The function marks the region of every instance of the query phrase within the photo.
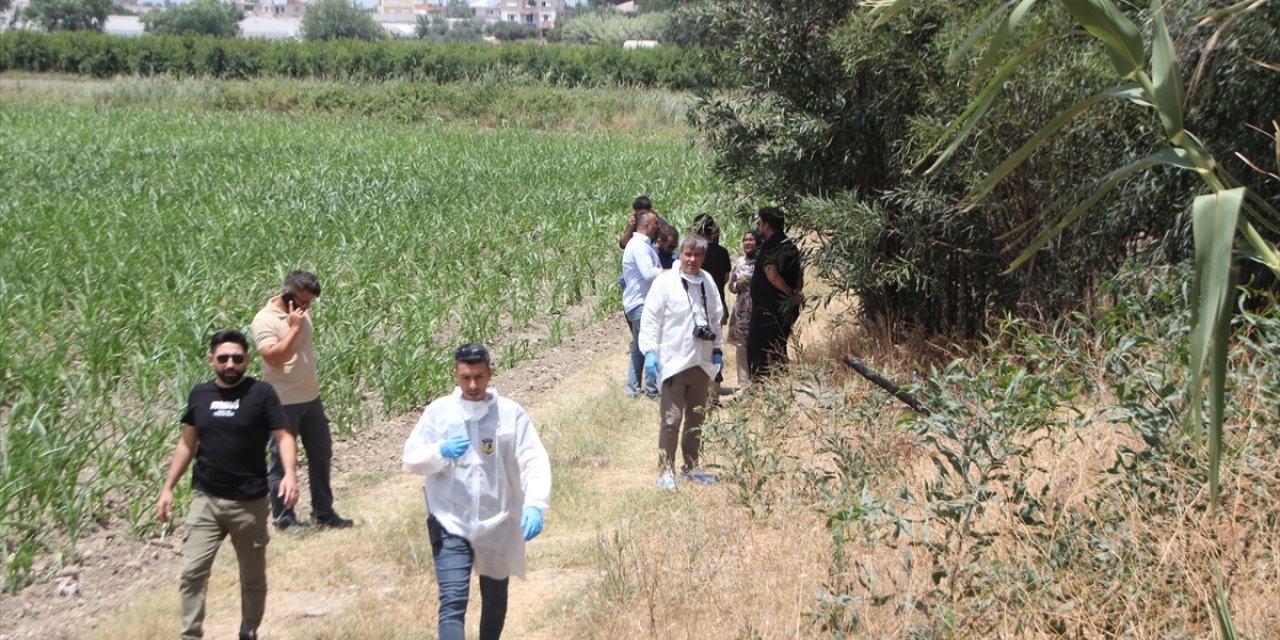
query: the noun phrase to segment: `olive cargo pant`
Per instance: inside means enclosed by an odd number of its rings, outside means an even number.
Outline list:
[[[239,566],[241,593],[241,637],[254,637],[263,617],[267,590],[265,554],[269,540],[268,525],[270,506],[267,496],[250,500],[230,500],[196,492],[186,519],[186,536],[180,590],[183,638],[203,638],[203,622],[205,615],[206,590],[212,566],[221,542],[230,534]]]

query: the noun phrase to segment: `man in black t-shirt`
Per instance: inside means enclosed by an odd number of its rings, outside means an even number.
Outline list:
[[[786,347],[804,300],[801,255],[794,243],[785,233],[785,222],[782,212],[775,207],[764,207],[759,210],[757,218],[757,231],[763,241],[757,250],[756,266],[750,285],[750,293],[753,305],[747,341],[750,378],[768,375],[774,366],[787,361]]]
[[[173,503],[173,491],[194,458],[195,466],[192,476],[193,497],[186,521],[187,531],[180,588],[183,638],[203,638],[206,588],[214,558],[222,540],[230,534],[240,569],[242,618],[239,639],[255,640],[263,616],[266,597],[265,549],[269,539],[267,524],[270,516],[264,442],[274,437],[286,470],[278,494],[290,508],[297,502],[296,445],[277,394],[269,384],[244,376],[248,361],[248,341],[242,333],[231,330],[212,335],[208,360],[217,378],[192,388],[182,420],[183,428],[155,509],[160,522],[169,522]]]

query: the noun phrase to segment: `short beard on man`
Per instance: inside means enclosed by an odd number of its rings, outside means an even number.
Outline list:
[[[222,383],[227,386],[236,386],[243,378],[244,374],[245,373],[233,367],[228,367],[217,372],[217,376]]]

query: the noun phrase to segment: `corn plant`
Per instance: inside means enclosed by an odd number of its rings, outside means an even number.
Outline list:
[[[0,106],[0,171],[7,181],[0,207],[0,532],[4,547],[1,589],[11,591],[34,577],[38,556],[60,551],[67,557],[86,528],[115,517],[139,536],[155,530],[150,511],[190,385],[210,377],[203,356],[211,330],[246,327],[294,267],[318,273],[325,291],[314,307],[322,393],[340,436],[420,405],[449,386],[450,346],[465,340],[491,343],[505,367],[537,350],[531,339],[548,311],[587,304],[589,319],[616,302],[617,232],[636,193],[651,193],[686,221],[704,206],[716,186],[698,152],[680,141],[615,134],[549,133],[528,129],[406,125],[352,118],[214,113],[7,102]],[[575,328],[561,320],[554,329],[561,339]]]

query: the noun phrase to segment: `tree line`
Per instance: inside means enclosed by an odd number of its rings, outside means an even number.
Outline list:
[[[671,48],[625,51],[620,47],[562,47],[515,43],[498,47],[487,44],[441,44],[400,41],[367,42],[356,40],[309,41],[305,42],[218,38],[207,36],[144,36],[124,38],[89,32],[54,32],[11,31],[0,34],[0,71],[57,72],[108,78],[119,74],[151,76],[164,74],[237,79],[263,77],[454,82],[476,79],[493,72],[515,72],[546,84],[577,87],[614,86],[661,87],[678,90],[707,90],[731,84],[717,52]]]

